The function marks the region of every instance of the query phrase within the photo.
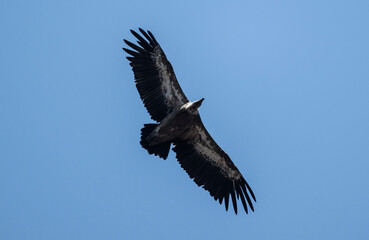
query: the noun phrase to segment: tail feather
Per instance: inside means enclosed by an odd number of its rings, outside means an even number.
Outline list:
[[[141,130],[141,139],[140,143],[142,147],[146,149],[149,153],[150,154],[158,155],[160,157],[164,159],[166,159],[169,153],[171,142],[167,142],[151,146],[150,146],[148,140],[147,142],[147,138],[157,126],[159,124],[144,124],[144,126]]]

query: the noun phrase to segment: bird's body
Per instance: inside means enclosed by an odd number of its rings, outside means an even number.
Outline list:
[[[254,211],[250,196],[256,201],[252,190],[230,158],[214,141],[202,123],[198,110],[204,99],[192,102],[188,100],[178,83],[172,67],[160,46],[150,31],[139,29],[144,38],[131,29],[132,34],[138,39],[138,46],[126,40],[124,42],[134,50],[123,48],[131,56],[127,57],[133,70],[137,89],[144,104],[151,116],[151,118],[159,123],[145,124],[141,131],[141,145],[150,153],[166,159],[169,153],[171,144],[175,146],[172,150],[176,153],[178,161],[182,167],[197,184],[207,190],[221,204],[224,200],[227,211],[230,195],[234,209],[237,214],[237,204],[236,197],[240,199],[247,214],[247,204]]]
[[[195,134],[197,130],[193,127],[196,126],[195,122],[199,114],[197,105],[203,101],[203,99],[196,102],[189,102],[185,104],[178,109],[175,109],[163,119],[147,138],[148,144],[152,146],[166,142],[170,141],[173,142],[180,139],[184,140],[192,138]]]

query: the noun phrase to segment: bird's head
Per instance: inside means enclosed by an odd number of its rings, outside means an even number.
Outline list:
[[[182,110],[183,109],[189,112],[193,115],[198,114],[198,110],[204,100],[204,98],[201,99],[197,101],[191,102],[189,102],[187,103],[182,106]]]

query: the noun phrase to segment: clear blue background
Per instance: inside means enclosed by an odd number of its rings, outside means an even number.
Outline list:
[[[0,7],[0,239],[286,239],[369,239],[369,1],[361,1],[161,1],[3,1]],[[135,40],[128,30],[139,28],[149,29],[154,33],[173,65],[178,79],[189,99],[194,100],[206,97],[200,111],[205,125],[218,143],[231,157],[252,187],[258,200],[252,214],[227,212],[202,189],[197,187],[180,167],[172,151],[167,162],[149,155],[139,146],[139,135],[142,125],[151,121],[140,100],[133,81],[133,75],[123,52],[123,38]]]

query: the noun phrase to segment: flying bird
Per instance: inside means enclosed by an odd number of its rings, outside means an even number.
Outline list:
[[[204,98],[193,102],[189,101],[179,85],[173,69],[164,52],[151,32],[139,29],[141,35],[131,29],[131,33],[138,39],[137,45],[124,39],[124,41],[130,48],[122,49],[131,56],[127,56],[133,71],[137,89],[144,104],[151,117],[156,123],[145,124],[141,131],[140,145],[150,153],[164,159],[168,157],[171,145],[175,145],[172,149],[176,154],[177,159],[181,166],[195,182],[199,186],[208,191],[213,198],[221,204],[224,200],[226,212],[228,211],[229,199],[231,198],[234,210],[237,215],[237,200],[241,199],[245,212],[248,213],[248,205],[253,212],[254,210],[251,198],[256,202],[254,194],[248,183],[226,153],[221,149],[208,132],[203,124],[199,114],[199,110]]]

